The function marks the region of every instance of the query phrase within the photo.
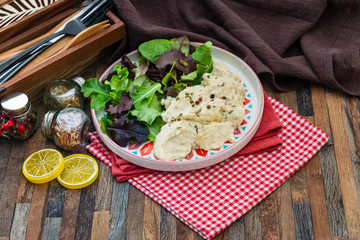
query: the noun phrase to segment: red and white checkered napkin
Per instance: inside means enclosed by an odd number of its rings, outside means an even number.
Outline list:
[[[283,140],[283,144],[280,149],[270,152],[231,158],[217,165],[195,171],[174,173],[158,172],[143,175],[127,180],[133,185],[157,202],[207,240],[214,237],[251,209],[305,164],[328,140],[326,133],[299,116],[283,104],[269,97],[271,104],[284,126],[280,136]]]

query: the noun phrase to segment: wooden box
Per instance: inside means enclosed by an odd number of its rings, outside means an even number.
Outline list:
[[[0,44],[9,39],[30,28],[33,24],[45,21],[51,18],[68,9],[80,4],[83,0],[58,0],[38,1],[34,1],[30,4],[25,0],[0,0],[0,16],[2,12],[4,21],[5,22],[0,21]],[[1,48],[4,46],[1,46],[0,51],[1,53]],[[8,15],[4,14],[7,13]]]
[[[105,52],[111,51],[118,46],[119,42],[125,37],[125,24],[110,11],[106,14],[110,20],[110,26],[87,38],[73,46],[42,61],[36,65],[28,67],[30,69],[24,69],[12,78],[0,86],[0,98],[5,94],[15,91],[25,92],[33,102],[42,98],[42,93],[45,87],[52,81],[58,79],[65,79],[78,74],[100,59]],[[40,36],[45,33],[75,12],[74,8],[69,8],[53,17],[15,36],[0,44],[0,54],[5,51],[20,45],[34,37]]]

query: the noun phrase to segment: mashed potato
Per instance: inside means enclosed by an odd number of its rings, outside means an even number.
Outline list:
[[[163,120],[166,124],[162,128],[160,132],[157,136],[154,143],[154,150],[155,156],[159,159],[169,161],[184,157],[191,152],[192,148],[200,148],[206,150],[216,149],[222,146],[226,141],[235,142],[234,134],[234,130],[240,125],[244,118],[245,112],[243,105],[245,90],[243,85],[240,81],[239,77],[235,76],[226,66],[218,62],[214,62],[214,71],[210,74],[204,74],[202,84],[190,87],[188,87],[179,93],[177,97],[168,97],[161,101],[166,110],[162,116]]]

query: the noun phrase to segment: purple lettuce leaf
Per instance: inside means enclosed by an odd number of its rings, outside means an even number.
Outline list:
[[[183,53],[179,50],[173,50],[166,52],[157,59],[156,64],[157,68],[160,69],[163,78],[167,73],[167,72],[172,66],[175,61],[175,64],[174,69],[175,69],[181,72],[181,73],[188,74],[196,70],[196,64],[194,60],[191,56],[186,57],[184,53]]]
[[[120,62],[122,66],[127,68],[129,72],[129,77],[133,79],[134,77],[135,79],[135,72],[132,70],[138,67],[133,63],[132,62],[126,54],[124,54],[120,61]]]
[[[150,132],[148,127],[140,123],[136,120],[133,120],[127,121],[129,116],[125,115],[121,115],[120,117],[114,120],[114,124],[112,126],[108,126],[107,128],[108,130],[113,132],[114,134],[114,140],[119,146],[123,147],[127,146],[127,145],[132,138],[136,140],[136,142],[143,142],[147,140],[148,140],[148,135]]]
[[[114,106],[115,105],[110,104],[106,106],[105,111],[111,113],[111,114],[115,114],[117,113],[121,115],[122,113],[122,112],[130,110],[132,106],[133,102],[133,101],[128,92],[123,92],[118,105]]]
[[[149,67],[146,73],[145,73],[148,77],[156,82],[160,82],[162,78],[162,74],[160,70],[160,69],[157,68],[155,64],[151,63],[150,63]]]

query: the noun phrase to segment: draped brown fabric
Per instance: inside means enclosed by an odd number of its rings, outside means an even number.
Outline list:
[[[262,81],[270,81],[279,91],[287,91],[296,89],[308,81],[323,84],[331,88],[353,95],[360,96],[360,1],[356,0],[228,0],[154,0],[147,1],[138,0],[113,0],[118,15],[126,26],[127,38],[120,46],[113,59],[120,57],[124,53],[136,49],[138,45],[145,41],[156,38],[171,38],[186,35],[192,41],[203,42],[210,40],[215,45],[232,52],[248,63],[255,71]]]

